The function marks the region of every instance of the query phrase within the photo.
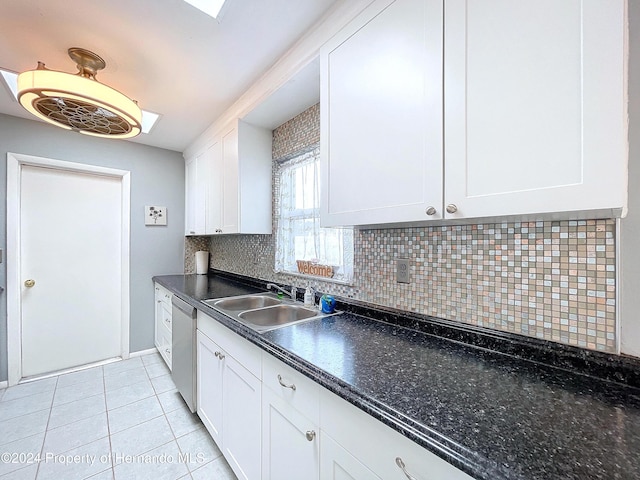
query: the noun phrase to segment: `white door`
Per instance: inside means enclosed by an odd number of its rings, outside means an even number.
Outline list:
[[[22,376],[26,377],[68,368],[119,356],[121,352],[121,240],[122,204],[121,181],[117,178],[24,165],[21,174],[21,193],[20,250],[22,281],[34,280],[35,284],[22,283]]]

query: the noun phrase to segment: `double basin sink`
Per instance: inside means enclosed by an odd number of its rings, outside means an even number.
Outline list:
[[[204,302],[218,311],[229,316],[260,333],[309,320],[320,318],[328,316],[315,309],[304,307],[300,303],[278,297],[271,293],[265,293],[218,299],[203,300]]]

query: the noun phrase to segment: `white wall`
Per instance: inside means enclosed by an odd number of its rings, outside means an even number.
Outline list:
[[[151,279],[153,275],[179,273],[183,272],[184,246],[184,161],[180,153],[125,141],[93,138],[38,122],[0,114],[0,156],[3,166],[0,170],[0,194],[5,200],[0,212],[0,244],[5,256],[12,253],[6,251],[6,152],[13,152],[87,164],[123,169],[131,171],[131,185],[130,334],[130,352],[152,348],[154,343],[154,291]],[[7,380],[6,317],[6,299],[4,294],[0,294],[0,381]],[[162,205],[167,207],[168,217],[168,227],[144,227],[144,205]],[[6,286],[6,262],[0,263],[0,286]],[[88,272],[88,279],[101,272]]]

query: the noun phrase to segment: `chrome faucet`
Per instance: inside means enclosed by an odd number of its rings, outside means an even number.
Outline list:
[[[292,285],[290,293],[281,287],[277,285],[272,283],[268,283],[266,286],[267,290],[271,290],[273,288],[282,293],[288,295],[295,301],[296,299],[297,294],[297,290],[295,286],[293,286]]]

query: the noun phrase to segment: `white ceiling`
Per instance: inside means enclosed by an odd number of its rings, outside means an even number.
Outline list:
[[[163,115],[151,133],[128,140],[180,152],[216,119],[334,4],[337,0],[228,0],[217,21],[180,0],[0,0],[0,68],[19,72],[35,68],[38,60],[51,69],[75,73],[75,65],[67,55],[68,47],[81,47],[93,51],[105,59],[108,67],[97,74],[98,80],[137,100],[141,108]],[[255,115],[255,122],[272,128],[291,118],[287,112],[297,113],[318,100],[318,64],[313,64],[288,83],[279,98],[268,99]],[[5,89],[0,89],[0,113],[33,119]]]

